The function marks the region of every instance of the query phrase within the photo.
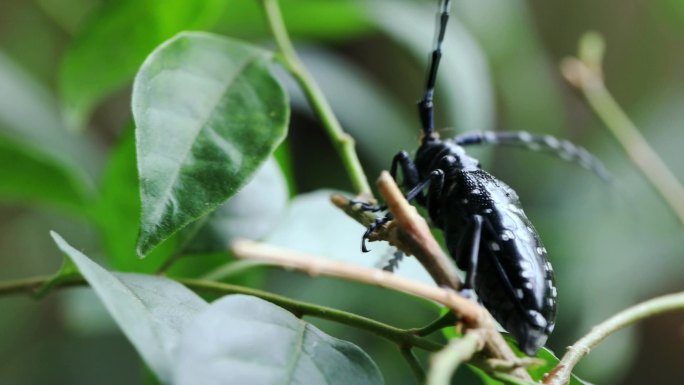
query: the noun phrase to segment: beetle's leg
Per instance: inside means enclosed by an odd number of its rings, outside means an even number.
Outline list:
[[[480,247],[483,219],[481,215],[474,215],[468,225],[465,237],[471,236],[469,239],[465,238],[463,243],[459,250],[458,257],[462,261],[459,261],[458,265],[467,267],[465,280],[461,292],[464,296],[470,296],[475,286],[476,271],[477,271]]]
[[[369,226],[365,232],[362,237],[362,252],[367,252],[370,250],[366,246],[366,241],[375,230],[379,227],[390,221],[394,217],[389,212],[386,216],[376,219],[374,223]]]
[[[410,190],[417,186],[420,182],[418,169],[410,155],[405,151],[401,151],[394,156],[390,170],[390,174],[400,186]],[[416,196],[415,198],[420,205],[425,205],[425,198],[422,189]],[[400,183],[398,179],[398,169],[400,168],[403,175],[403,179]]]
[[[400,185],[410,189],[414,188],[419,182],[419,178],[418,169],[408,153],[409,152],[401,151],[395,155],[391,164],[390,173],[393,179]],[[356,200],[351,200],[349,204],[359,205],[362,210],[370,212],[375,212],[387,210],[387,205],[375,205],[367,202]],[[424,203],[424,198],[421,190],[416,198],[421,204]],[[403,181],[399,182],[397,177],[399,168],[400,168],[403,175]]]
[[[439,185],[432,186],[428,191],[427,203],[425,206],[427,207],[429,216],[433,224],[439,228],[443,228],[443,224],[444,218],[441,214],[441,209],[445,206],[443,201],[446,197],[443,191],[444,181]],[[439,164],[439,168],[442,170],[453,170],[457,168],[457,160],[452,155],[448,155],[441,158]]]
[[[424,180],[419,183],[405,195],[406,200],[410,202],[418,196],[427,187],[429,187],[428,197],[432,196],[434,197],[440,195],[443,188],[444,182],[444,172],[440,169],[436,169],[431,172]]]
[[[353,199],[349,200],[349,205],[358,205],[360,210],[368,212],[377,212],[385,210],[387,208],[386,205],[378,205],[370,203],[365,201]]]

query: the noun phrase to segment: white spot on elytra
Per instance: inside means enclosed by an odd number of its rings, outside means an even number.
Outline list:
[[[470,192],[474,195],[477,195],[481,194],[481,191],[478,189],[474,189]]]
[[[495,251],[499,251],[501,249],[498,243],[495,242],[491,242],[490,245],[489,244],[491,250]]]
[[[484,210],[484,213],[488,214],[492,213],[492,209],[488,208]]]
[[[524,298],[523,297],[523,293],[524,294],[522,289],[516,289],[515,292],[516,297],[520,299]]]
[[[539,255],[543,255],[543,248],[541,247],[537,247],[536,250]]]
[[[557,289],[555,287],[551,287],[550,292],[550,297],[555,298],[557,297]]]
[[[507,241],[513,239],[515,239],[515,236],[512,231],[508,230],[504,230],[500,236],[502,241]]]

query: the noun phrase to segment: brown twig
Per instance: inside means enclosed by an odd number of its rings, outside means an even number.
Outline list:
[[[251,259],[268,262],[277,265],[302,271],[312,276],[330,276],[392,289],[438,302],[446,306],[462,317],[463,322],[469,325],[477,324],[482,316],[481,306],[459,295],[454,290],[435,287],[401,277],[385,271],[345,263],[248,240],[237,240],[232,243],[231,248],[232,252],[240,258]]]

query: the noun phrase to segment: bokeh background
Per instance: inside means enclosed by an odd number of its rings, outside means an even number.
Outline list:
[[[547,155],[514,149],[472,149],[485,168],[517,190],[526,211],[541,235],[555,268],[559,295],[559,319],[548,346],[559,353],[596,323],[634,303],[661,294],[684,290],[684,243],[681,224],[634,167],[576,91],[566,84],[558,72],[560,59],[576,53],[578,39],[587,29],[602,33],[607,43],[604,71],[608,87],[673,173],[684,181],[684,0],[573,1],[459,0],[454,3],[436,95],[437,122],[443,137],[468,131],[521,130],[571,139],[601,158],[620,184],[612,188],[584,169]],[[163,36],[139,14],[120,12],[134,1],[94,0],[3,0],[0,4],[0,134],[15,143],[52,147],[56,159],[73,147],[86,148],[82,164],[96,185],[114,148],[130,138],[130,77],[107,87],[91,114],[74,113],[71,81],[80,77],[90,90],[116,65],[140,65],[137,47],[127,34],[106,34],[107,25],[125,24],[143,36]],[[324,89],[345,129],[357,139],[359,154],[371,178],[389,166],[392,155],[401,149],[414,150],[419,135],[415,102],[420,98],[434,29],[436,1],[282,0],[289,29],[304,60]],[[131,346],[118,331],[88,289],[68,289],[38,301],[23,297],[0,297],[0,384],[135,384],[150,381]],[[46,232],[54,228],[108,265],[137,271],[134,253],[125,267],[112,262],[98,230],[66,206],[48,204],[14,192],[7,176],[18,158],[3,140],[0,153],[0,280],[53,273],[62,261]],[[577,371],[588,381],[605,384],[670,384],[684,382],[681,360],[684,355],[684,313],[675,313],[650,319],[613,336],[586,358]],[[350,310],[403,327],[419,326],[434,317],[434,309],[421,302],[382,290],[276,271],[263,271],[248,283],[306,300]],[[292,195],[328,188],[351,190],[339,160],[293,82],[280,70],[292,98],[293,112],[286,150],[294,169],[288,176]],[[255,0],[226,0],[227,6],[207,30],[273,47]],[[394,347],[366,334],[325,322],[313,321],[328,332],[359,344],[379,363],[388,384],[415,383]],[[78,51],[96,40],[105,59],[73,64]],[[50,178],[32,181],[34,187],[59,190]],[[113,226],[126,226],[114,215],[100,220]],[[120,191],[121,199],[138,196],[135,191]],[[150,0],[137,3],[157,7],[163,2]],[[464,372],[461,383],[478,380]]]

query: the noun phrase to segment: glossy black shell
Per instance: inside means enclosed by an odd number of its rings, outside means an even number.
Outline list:
[[[422,144],[416,155],[415,161],[421,181],[432,171],[441,168],[445,175],[444,185],[438,201],[431,203],[439,206],[430,211],[433,224],[443,230],[447,247],[461,270],[468,271],[469,260],[460,256],[473,248],[471,237],[467,226],[475,215],[481,215],[483,222],[474,289],[483,304],[503,327],[515,337],[522,351],[533,356],[539,348],[544,345],[555,324],[556,308],[556,291],[552,269],[547,257],[546,251],[535,229],[522,210],[517,194],[507,185],[480,168],[477,161],[466,154],[463,148],[452,142],[433,139]],[[445,155],[457,161],[456,167],[442,168]],[[425,199],[418,203],[426,204]]]

